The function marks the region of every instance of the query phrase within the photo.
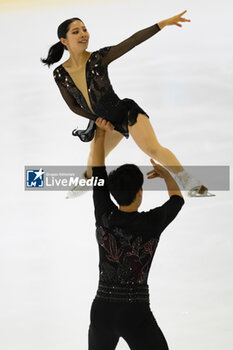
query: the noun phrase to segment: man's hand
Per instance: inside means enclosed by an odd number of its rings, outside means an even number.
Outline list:
[[[103,130],[108,131],[112,131],[114,128],[113,124],[110,122],[100,117],[98,117],[95,122],[98,127]]]
[[[169,174],[169,173],[165,168],[160,165],[156,163],[155,163],[153,159],[150,159],[151,162],[154,168],[154,169],[148,172],[147,174],[148,176],[149,174],[148,179],[151,179],[157,177],[164,178],[168,176]]]
[[[173,195],[177,195],[183,198],[179,187],[176,182],[171,175],[168,170],[167,170],[159,164],[155,163],[153,159],[150,159],[154,169],[153,170],[148,172],[147,174],[148,176],[149,174],[148,179],[151,179],[157,177],[163,178],[166,184],[169,196],[171,197]]]
[[[181,13],[177,15],[167,19],[160,22],[158,22],[158,24],[161,29],[166,26],[169,25],[175,25],[181,27],[183,26],[178,22],[191,22],[191,20],[181,17],[188,11],[186,10]]]

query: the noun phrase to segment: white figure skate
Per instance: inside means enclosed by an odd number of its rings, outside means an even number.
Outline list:
[[[189,197],[207,197],[216,196],[208,191],[208,188],[201,184],[201,182],[190,174],[185,170],[183,171],[178,173],[174,175],[175,180],[182,189],[186,190]]]
[[[66,197],[64,198],[69,199],[73,199],[80,196],[84,195],[87,191],[87,188],[90,188],[90,186],[80,186],[78,183],[78,185],[73,187],[71,190],[66,193]],[[86,172],[84,172],[81,177],[80,179],[84,179],[87,180],[88,178],[86,176]]]

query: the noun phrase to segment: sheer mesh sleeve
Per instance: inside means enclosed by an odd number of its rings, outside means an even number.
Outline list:
[[[65,101],[71,110],[75,113],[88,119],[95,121],[98,117],[94,114],[85,110],[82,108],[80,106],[75,99],[67,90],[62,84],[56,81],[62,96]]]
[[[137,32],[128,38],[117,45],[113,46],[110,47],[110,49],[107,54],[103,60],[103,64],[107,65],[113,61],[126,53],[136,46],[148,39],[154,35],[159,31],[161,30],[157,23],[153,25]]]

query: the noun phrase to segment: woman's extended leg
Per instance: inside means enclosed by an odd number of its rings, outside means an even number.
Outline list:
[[[112,131],[106,131],[105,136],[105,159],[109,153],[117,146],[124,136],[118,132],[114,130]],[[92,160],[93,152],[94,138],[91,142],[90,148],[90,152],[88,158],[86,174],[89,179],[92,175]]]
[[[175,174],[175,179],[183,189],[188,190],[188,194],[191,196],[213,196],[210,192],[209,194],[207,187],[203,186],[199,180],[194,177],[183,168],[181,164],[173,153],[168,149],[160,145],[157,139],[154,131],[149,119],[146,115],[139,113],[138,115],[137,122],[133,126],[129,126],[129,131],[135,142],[141,149],[144,152],[152,158],[157,160],[159,162],[169,170]]]
[[[183,171],[184,169],[181,164],[173,153],[168,149],[160,145],[154,131],[152,126],[148,117],[143,114],[139,113],[138,115],[137,122],[133,126],[129,126],[129,131],[135,142],[140,148],[144,152],[153,159],[157,160],[159,162],[163,165],[167,167],[171,172],[176,173]]]

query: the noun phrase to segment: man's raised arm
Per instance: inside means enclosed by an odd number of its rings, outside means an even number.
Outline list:
[[[107,174],[105,166],[105,130],[110,130],[114,127],[110,125],[112,123],[107,122],[101,118],[96,122],[97,126],[94,141],[94,147],[92,165],[93,172],[93,176],[103,180],[104,182],[102,186],[94,185],[93,188],[93,197],[95,212],[96,222],[97,226],[101,220],[101,216],[106,213],[118,207],[114,204],[111,200],[107,185]],[[104,127],[106,129],[101,129],[100,127]]]

